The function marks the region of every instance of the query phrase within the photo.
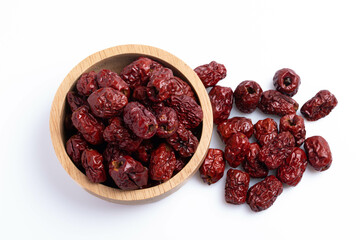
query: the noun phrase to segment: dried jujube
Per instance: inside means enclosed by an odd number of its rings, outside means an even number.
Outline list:
[[[204,182],[208,184],[209,185],[213,184],[220,180],[223,176],[224,175],[225,167],[224,153],[221,149],[217,149],[209,148],[206,156],[199,170],[200,171],[200,175]]]
[[[79,94],[84,96],[88,96],[93,92],[98,89],[98,87],[96,79],[96,72],[92,71],[87,73],[82,74],[76,84],[76,88]]]
[[[104,87],[106,88],[101,88],[95,91],[89,96],[87,100],[91,109],[92,113],[96,116],[102,118],[110,118],[120,114],[123,108],[127,105],[128,101],[127,97],[119,91],[109,87]]]
[[[214,61],[213,61],[208,64],[201,65],[194,69],[200,79],[203,83],[205,87],[210,87],[215,86],[218,82],[226,77],[227,71],[224,65],[218,63]]]
[[[285,68],[278,70],[275,74],[273,78],[273,83],[277,91],[281,92],[282,93],[291,97],[295,95],[297,93],[300,83],[301,85],[301,80],[299,76],[296,74],[294,70],[288,68]]]
[[[307,138],[304,143],[304,148],[308,158],[309,163],[315,170],[319,171],[323,171],[328,170],[332,163],[332,154],[328,143],[323,137],[319,136],[313,136],[308,138]]]
[[[292,151],[295,146],[295,140],[293,136],[290,132],[286,131],[287,132],[282,132],[277,135],[272,141],[262,147],[259,153],[259,161],[263,163],[267,166],[268,169],[272,170],[277,168],[284,163],[285,159],[290,155]]]
[[[302,106],[300,110],[304,117],[309,121],[315,121],[320,119],[326,116],[336,107],[338,102],[336,98],[330,91],[326,90],[320,90],[314,97],[309,100]]]
[[[229,169],[226,176],[225,193],[225,199],[227,203],[239,205],[245,203],[249,186],[250,178],[248,174],[240,170],[234,169]]]
[[[296,146],[301,146],[302,144],[305,140],[306,132],[305,127],[304,120],[301,116],[294,114],[289,114],[291,115],[286,115],[281,118],[280,121],[280,132],[287,131],[289,131],[294,137],[296,142]]]
[[[260,146],[256,143],[251,143],[250,146],[249,151],[247,156],[246,154],[245,160],[242,164],[243,167],[245,172],[246,172],[251,176],[249,177],[258,178],[263,178],[267,176],[269,171],[266,166],[261,162],[260,162],[258,158],[260,150]]]
[[[164,181],[168,180],[172,177],[174,169],[175,169],[176,159],[175,154],[171,146],[165,143],[161,143],[152,153],[151,155],[149,167],[150,173],[150,177],[152,180],[159,181]]]
[[[103,157],[97,150],[91,149],[86,149],[82,152],[81,159],[82,165],[84,169],[85,169],[86,175],[90,181],[94,183],[98,183],[105,182],[106,180],[106,173],[105,168],[103,162]]]
[[[127,156],[121,156],[120,158],[112,160],[109,165],[109,173],[111,177],[119,188],[123,190],[133,190],[141,188],[147,185],[148,181],[148,169],[139,162],[135,160],[130,156],[126,155]]]
[[[268,90],[264,92],[263,92],[259,102],[258,107],[261,111],[267,114],[274,114],[280,116],[284,116],[284,115],[296,113],[297,110],[299,106],[297,102],[295,100],[288,96],[283,94],[278,91],[274,90]]]
[[[72,114],[71,120],[76,129],[80,132],[86,141],[93,145],[97,145],[102,143],[103,142],[103,138],[104,124],[93,116],[89,111],[89,108],[86,106],[82,106],[75,110]]]
[[[128,98],[130,97],[130,90],[128,85],[118,74],[107,69],[103,69],[97,73],[97,81],[99,88],[111,87],[112,88],[119,91],[123,94]]]
[[[246,201],[249,206],[250,206],[251,210],[257,212],[262,211],[272,206],[275,201],[280,194],[282,193],[283,189],[282,183],[274,176],[270,175],[263,180],[257,183],[250,188],[247,194],[247,198]]]
[[[301,149],[297,147],[293,149],[293,150],[282,165],[277,169],[277,178],[282,182],[290,186],[296,186],[300,181],[307,166],[307,158],[305,152]]]
[[[278,134],[278,130],[277,123],[271,118],[265,118],[267,119],[259,120],[254,126],[254,135],[258,142],[260,146],[263,146],[272,141]]]
[[[124,122],[134,134],[143,139],[148,139],[155,135],[157,131],[158,125],[155,116],[141,104],[137,102],[129,102],[124,109],[123,114],[123,118]]]
[[[235,104],[239,111],[246,113],[249,113],[254,112],[260,100],[262,92],[263,92],[262,89],[258,83],[254,81],[248,80],[247,80],[240,83],[235,90],[234,93]]]
[[[212,107],[213,113],[213,120],[215,124],[218,124],[225,120],[229,117],[232,108],[233,102],[233,92],[231,88],[227,87],[217,86],[217,85],[213,87],[209,93],[209,96]]]
[[[225,159],[231,167],[235,168],[239,166],[245,159],[250,149],[250,143],[247,137],[243,133],[239,132],[232,135],[226,142],[225,151],[224,155]]]
[[[228,119],[221,122],[217,127],[217,131],[224,143],[226,143],[229,138],[234,134],[240,132],[244,134],[249,138],[251,137],[254,131],[254,127],[252,123],[251,119],[243,117],[235,117]]]
[[[81,155],[84,150],[88,148],[88,144],[82,136],[78,133],[69,138],[67,142],[66,143],[66,151],[69,156],[74,163],[77,167],[81,167]]]

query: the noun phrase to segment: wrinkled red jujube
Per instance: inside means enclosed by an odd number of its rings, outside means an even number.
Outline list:
[[[252,123],[251,119],[243,117],[234,117],[221,122],[217,127],[217,131],[221,138],[224,143],[234,134],[240,132],[244,134],[249,138],[251,137],[254,131],[254,127]]]
[[[278,91],[286,95],[291,97],[295,95],[296,94],[301,83],[301,81],[300,77],[296,74],[294,70],[288,68],[284,68],[279,70],[275,73],[275,74],[273,78],[273,83],[277,91]]]
[[[227,140],[225,148],[224,157],[225,159],[231,167],[235,168],[239,166],[245,159],[249,152],[250,148],[250,143],[247,137],[243,133],[239,132],[234,134]]]
[[[270,118],[267,118],[263,120],[259,120],[254,126],[254,135],[257,140],[257,141],[261,147],[272,141],[278,134],[278,129],[277,124],[274,120]]]
[[[151,179],[157,181],[164,181],[168,180],[172,177],[174,169],[175,169],[176,159],[175,154],[173,150],[169,145],[165,143],[162,143],[152,152],[150,162],[149,164],[150,176]]]
[[[141,188],[147,185],[148,181],[148,169],[139,162],[135,160],[130,156],[126,155],[127,156],[122,156],[118,159],[112,160],[109,165],[109,173],[111,177],[114,181],[117,186],[122,190],[133,190]]]
[[[213,87],[209,93],[209,96],[212,107],[213,113],[213,120],[215,124],[218,124],[225,120],[229,117],[232,108],[233,102],[233,93],[232,89],[228,87],[223,87],[217,85]]]
[[[229,169],[227,173],[226,179],[225,190],[225,199],[227,203],[239,205],[245,203],[248,189],[249,187],[250,178],[248,173],[235,169]]]
[[[254,185],[248,190],[246,202],[250,206],[251,210],[257,212],[265,210],[272,206],[275,201],[280,194],[282,193],[283,189],[282,183],[274,176],[270,175],[263,180]]]
[[[336,107],[338,102],[336,98],[332,93],[327,90],[320,90],[314,97],[309,100],[302,106],[300,110],[304,117],[309,121],[315,121],[320,119],[326,116]]]
[[[274,114],[280,116],[284,116],[284,115],[296,113],[297,110],[299,106],[297,102],[295,100],[288,96],[283,94],[278,91],[274,90],[268,90],[264,92],[263,92],[259,102],[258,107],[261,111],[267,114]]]
[[[295,146],[295,140],[293,136],[290,132],[286,131],[287,132],[282,132],[277,135],[272,141],[262,147],[259,154],[259,161],[260,161],[266,165],[268,169],[272,170],[277,168],[284,163],[285,159],[290,155],[292,151]]]
[[[247,80],[240,83],[235,90],[234,93],[235,104],[239,111],[246,113],[252,113],[256,108],[260,100],[262,92],[263,92],[262,89],[258,83],[254,81],[248,80]]]
[[[157,124],[156,117],[148,110],[141,104],[137,102],[129,102],[125,107],[123,111],[123,118],[124,122],[130,129],[134,133],[139,137],[144,139],[148,139],[155,135],[157,131],[158,126]]]
[[[201,178],[203,179],[203,181],[209,185],[213,184],[220,180],[223,176],[224,175],[225,167],[224,153],[221,149],[217,149],[209,148],[206,156],[199,170]]]
[[[305,152],[301,149],[297,147],[296,146],[286,159],[284,163],[277,169],[277,178],[282,182],[290,186],[296,186],[300,181],[307,166],[307,158]]]
[[[82,165],[85,170],[86,175],[90,181],[94,183],[98,183],[105,182],[106,180],[106,173],[105,168],[103,162],[103,158],[101,154],[97,151],[93,149],[85,149],[81,155],[81,159]]]
[[[226,77],[227,71],[224,65],[218,63],[214,61],[213,61],[208,64],[201,65],[194,69],[200,79],[203,83],[206,88],[209,87],[215,86],[218,82]]]
[[[328,143],[323,137],[319,136],[313,136],[308,138],[307,138],[304,143],[304,148],[308,158],[309,163],[315,170],[319,171],[323,171],[328,170],[332,163],[332,154]]]

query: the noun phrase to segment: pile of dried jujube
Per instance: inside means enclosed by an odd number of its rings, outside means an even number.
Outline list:
[[[299,105],[292,97],[297,93],[300,83],[300,78],[293,70],[286,68],[277,71],[273,78],[273,83],[276,90],[268,90],[263,92],[259,84],[254,81],[242,81],[233,93],[232,88],[215,85],[226,76],[226,69],[224,65],[214,62],[197,67],[195,71],[206,87],[213,87],[209,93],[209,95],[213,110],[214,123],[217,124],[217,130],[225,145],[225,151],[218,149],[210,149],[200,169],[200,174],[203,180],[210,185],[216,182],[223,177],[226,163],[231,167],[227,172],[225,187],[225,201],[232,204],[242,204],[246,202],[252,210],[257,212],[269,208],[283,191],[283,185],[296,186],[300,181],[308,163],[317,171],[323,171],[328,169],[332,162],[332,155],[327,141],[320,136],[305,137],[306,131],[303,117],[296,114]],[[300,110],[301,114],[309,121],[315,121],[328,115],[337,104],[335,96],[325,89],[318,92],[315,96],[304,104]],[[257,107],[264,113],[280,116],[279,128],[276,121],[271,118],[260,120],[253,125],[251,119],[243,117],[235,117],[228,119],[233,105],[233,98],[237,108],[244,113],[252,113]],[[264,179],[249,188],[250,177]],[[256,142],[250,143],[249,138],[254,135]],[[272,169],[276,176],[268,174]],[[241,165],[243,170],[235,169]],[[303,143],[305,151],[300,148]]]
[[[153,186],[168,180],[183,168],[196,150],[200,138],[203,112],[191,87],[183,80],[173,75],[172,70],[146,57],[141,57],[125,67],[119,74],[109,70],[103,69],[97,73],[93,71],[85,73],[77,80],[75,88],[67,94],[67,116],[65,120],[65,126],[67,138],[66,151],[76,166],[83,171],[91,182],[100,183],[125,190],[131,190]]]

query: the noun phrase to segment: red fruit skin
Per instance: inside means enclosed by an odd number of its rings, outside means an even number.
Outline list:
[[[109,120],[109,124],[105,129],[103,133],[104,140],[110,144],[116,145],[117,146],[121,149],[129,152],[133,152],[137,150],[140,145],[142,141],[142,139],[135,135],[132,131],[125,127],[120,117],[115,117]]]
[[[278,70],[275,74],[273,78],[273,83],[276,90],[286,95],[291,97],[295,95],[298,91],[298,89],[301,83],[301,81],[300,77],[296,74],[294,70],[288,68],[284,68],[279,70]]]
[[[82,136],[78,133],[69,138],[67,142],[66,143],[66,151],[69,156],[73,162],[77,167],[82,167],[81,160],[81,156],[83,151],[88,148],[88,144]]]
[[[98,89],[98,87],[96,79],[96,74],[94,71],[90,71],[92,72],[82,74],[76,84],[76,88],[79,94],[85,96],[89,96],[90,94]]]
[[[199,142],[196,136],[189,130],[188,130],[180,123],[178,128],[176,132],[172,135],[170,137],[166,138],[166,142],[173,147],[173,149],[179,153],[181,157],[188,157],[192,156],[195,152],[199,143]]]
[[[82,154],[81,159],[82,165],[85,169],[86,175],[90,181],[94,183],[98,183],[105,182],[106,180],[106,173],[105,168],[103,162],[103,158],[101,154],[97,151],[93,149],[85,149]]]
[[[300,110],[303,116],[309,121],[315,121],[325,117],[336,107],[338,102],[336,98],[332,93],[327,90],[320,90],[314,97],[309,100],[302,106]]]
[[[93,145],[97,145],[102,143],[103,141],[103,135],[104,127],[103,123],[98,120],[89,112],[89,108],[87,106],[83,106],[81,107],[80,107],[72,113],[72,115],[71,119],[74,126],[82,135],[87,142]]]
[[[109,87],[104,87],[106,88],[101,88],[95,91],[89,96],[87,100],[89,104],[91,110],[94,115],[101,118],[110,118],[119,115],[124,107],[128,104],[128,100],[126,96],[119,91]]]
[[[104,163],[105,167],[108,167],[110,163],[114,160],[118,160],[122,157],[127,155],[129,154],[125,151],[121,149],[120,149],[118,145],[108,144],[107,144],[105,149],[102,155],[103,155]]]
[[[84,105],[87,105],[87,102],[84,96],[79,95],[75,92],[73,91],[69,91],[67,94],[66,98],[72,112],[76,110],[78,108]]]
[[[149,166],[150,172],[150,177],[152,180],[159,181],[165,181],[169,180],[172,176],[175,168],[176,161],[175,154],[171,147],[167,144],[166,143],[162,143],[152,152]]]
[[[146,139],[148,139],[152,137],[156,134],[158,126],[155,116],[141,104],[137,102],[129,102],[124,109],[123,114],[123,118],[124,122],[134,134],[141,138]]]
[[[223,87],[217,85],[213,87],[209,93],[209,96],[212,107],[213,113],[213,120],[215,124],[218,124],[225,120],[229,117],[232,108],[233,102],[233,93],[232,89],[228,87]]]
[[[208,64],[205,64],[198,67],[194,69],[200,79],[203,83],[206,88],[209,87],[215,86],[218,82],[226,77],[227,71],[224,65],[218,63],[214,61],[213,61]]]
[[[170,80],[174,77],[171,69],[163,67],[163,68],[156,69],[152,74],[149,81],[147,85],[147,94],[149,99],[154,102],[159,102],[163,101],[167,99],[171,96],[171,92],[168,89],[169,83],[170,85]]]
[[[112,88],[119,91],[123,94],[128,98],[130,97],[130,89],[127,83],[123,80],[121,78],[118,74],[107,69],[103,69],[97,73],[97,81],[99,88],[111,87]]]
[[[330,167],[332,163],[332,154],[328,143],[323,137],[319,136],[314,136],[307,138],[304,143],[304,148],[308,158],[309,163],[315,170],[320,171],[324,171],[330,168]]]
[[[144,165],[148,165],[151,157],[151,153],[154,149],[155,145],[154,141],[151,139],[147,140],[144,140],[140,145],[137,150],[133,152],[133,155],[135,159],[139,161]]]
[[[226,179],[225,190],[225,199],[227,203],[238,205],[245,203],[248,189],[249,187],[250,178],[248,174],[239,170],[235,169],[229,169],[227,173]]]
[[[174,134],[178,128],[179,124],[177,114],[175,110],[169,107],[164,107],[158,110],[156,115],[157,119],[158,127],[156,135],[161,138],[167,138]]]
[[[173,177],[174,176],[179,172],[185,167],[189,160],[190,159],[184,158],[180,157],[182,158],[176,158],[175,168],[173,173]]]
[[[265,210],[272,206],[275,201],[280,194],[282,193],[283,189],[282,183],[274,176],[270,175],[260,182],[254,185],[248,190],[246,202],[250,206],[251,210],[257,212]]]
[[[251,143],[250,146],[249,152],[242,164],[243,167],[245,172],[246,172],[251,176],[249,177],[258,178],[263,178],[267,176],[269,171],[268,170],[266,166],[261,162],[260,162],[258,158],[260,150],[260,146],[256,143]]]
[[[263,112],[267,114],[272,114],[280,116],[284,116],[284,115],[296,113],[297,110],[299,106],[297,102],[295,100],[288,96],[283,94],[278,91],[274,90],[268,90],[264,92],[263,91],[260,101],[258,105],[258,108]]]
[[[248,139],[244,134],[239,132],[239,133],[234,134],[228,139],[226,143],[224,155],[225,159],[231,167],[235,168],[239,166],[245,159],[249,152],[250,148],[250,143]]]
[[[168,92],[170,92],[170,95],[178,95],[176,96],[186,95],[192,98],[196,101],[195,95],[192,89],[189,84],[184,81],[178,77],[174,76],[174,77],[170,79],[167,86],[166,87]]]
[[[254,135],[258,142],[260,146],[263,146],[267,144],[273,140],[278,134],[278,129],[277,124],[274,120],[270,118],[267,118],[263,120],[259,120],[254,126]]]
[[[277,170],[277,178],[282,182],[290,186],[295,186],[299,183],[302,178],[304,172],[305,172],[307,165],[307,157],[304,151],[300,148],[296,147],[286,159],[284,163]]]
[[[290,132],[280,132],[274,140],[263,146],[260,151],[259,156],[259,161],[260,161],[266,165],[269,170],[272,170],[277,168],[283,164],[286,158],[290,155],[292,151],[295,146],[295,140],[293,136]]]
[[[223,176],[224,175],[225,167],[224,153],[221,149],[217,149],[209,148],[209,149],[203,163],[202,164],[199,170],[201,178],[203,179],[203,181],[209,185],[213,184],[220,180]]]
[[[244,134],[249,138],[251,137],[254,131],[254,127],[252,123],[251,119],[243,117],[234,117],[221,122],[217,127],[217,131],[221,138],[224,143],[234,134],[240,132]]]
[[[135,190],[144,187],[148,184],[148,169],[139,162],[135,160],[130,156],[126,155],[121,157],[117,159],[112,160],[109,165],[109,173],[111,177],[114,181],[117,186],[122,190]]]
[[[262,89],[258,83],[254,81],[247,80],[240,83],[235,90],[234,93],[235,104],[239,111],[246,113],[252,113],[256,108],[260,100],[262,92],[263,92]]]
[[[148,58],[144,57],[141,57],[136,60],[128,65],[124,67],[120,74],[120,77],[128,84],[130,88],[134,88],[141,85],[146,86],[153,71],[161,66],[160,64]]]
[[[296,142],[296,146],[300,147],[305,140],[306,134],[304,120],[301,116],[294,114],[289,114],[291,115],[286,115],[281,118],[280,121],[280,132],[287,131],[289,131],[294,137]]]
[[[168,99],[167,104],[167,105],[175,110],[177,114],[180,123],[184,125],[187,129],[195,128],[200,125],[203,119],[203,112],[199,104],[192,98],[186,95],[179,96],[173,95]]]

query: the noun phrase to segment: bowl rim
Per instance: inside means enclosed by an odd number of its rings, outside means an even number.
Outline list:
[[[213,117],[211,104],[206,89],[197,75],[187,64],[177,57],[168,52],[158,48],[146,45],[132,44],[115,46],[97,52],[87,57],[79,63],[69,72],[61,83],[54,97],[51,108],[49,123],[51,139],[57,157],[63,167],[73,180],[90,193],[98,197],[112,202],[126,204],[135,204],[155,201],[164,198],[178,189],[192,176],[196,173],[203,161],[207,153],[210,143],[213,130]],[[203,112],[202,133],[197,149],[192,157],[183,169],[169,180],[158,185],[148,188],[126,191],[91,182],[87,178],[73,163],[66,153],[65,146],[62,140],[63,121],[65,109],[66,95],[80,75],[96,63],[109,58],[120,55],[141,55],[155,58],[165,62],[178,70],[188,81],[197,95]]]

